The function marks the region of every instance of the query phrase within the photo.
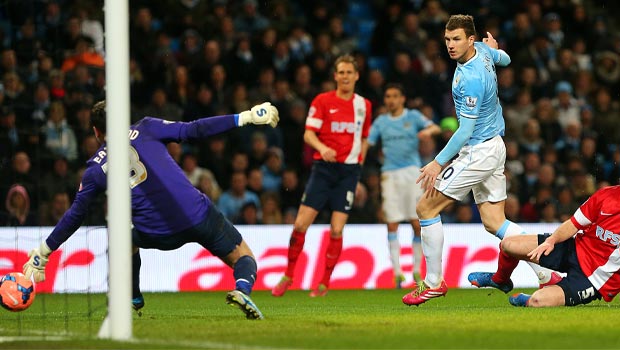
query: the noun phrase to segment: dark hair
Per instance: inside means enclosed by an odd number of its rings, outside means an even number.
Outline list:
[[[106,102],[107,101],[103,100],[98,102],[92,107],[92,111],[91,120],[93,126],[98,129],[101,133],[106,134]]]
[[[473,17],[470,15],[464,15],[458,14],[460,15],[452,15],[446,24],[445,29],[451,31],[458,29],[463,29],[467,37],[474,36],[476,35],[476,31]]]
[[[405,96],[405,93],[403,85],[399,83],[388,83],[385,88],[384,91],[386,91],[390,89],[395,89],[399,91],[401,95]]]

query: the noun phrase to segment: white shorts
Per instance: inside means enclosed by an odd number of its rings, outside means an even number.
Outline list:
[[[459,153],[458,157],[441,172],[435,184],[435,188],[447,196],[462,201],[473,190],[475,204],[486,202],[499,202],[506,199],[506,181],[504,173],[504,168],[506,156],[506,149],[503,140],[499,135],[492,139],[473,146],[464,146]]]
[[[419,166],[409,166],[409,167],[388,171],[384,171],[381,176],[382,193],[383,201],[382,206],[386,221],[390,223],[400,222],[405,220],[418,219],[416,211],[416,205],[424,192],[416,181],[420,174]]]

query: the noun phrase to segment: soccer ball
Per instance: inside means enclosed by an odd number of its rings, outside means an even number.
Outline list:
[[[0,305],[6,309],[13,312],[17,312],[25,310],[31,305],[35,298],[35,286],[34,282],[28,279],[21,273],[14,272],[5,275],[0,278]]]

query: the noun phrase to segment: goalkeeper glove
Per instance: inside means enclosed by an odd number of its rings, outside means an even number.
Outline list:
[[[49,256],[52,252],[44,240],[38,249],[34,249],[30,251],[29,255],[29,259],[27,263],[23,267],[23,271],[24,275],[28,278],[32,278],[36,282],[41,282],[45,280],[45,266],[48,262]]]
[[[243,126],[249,124],[264,125],[268,124],[275,128],[279,120],[279,115],[278,111],[276,107],[271,105],[268,101],[259,105],[252,107],[251,110],[239,113],[238,122],[238,126]]]

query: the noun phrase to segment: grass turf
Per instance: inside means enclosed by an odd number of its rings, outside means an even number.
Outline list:
[[[134,316],[133,329],[134,341],[122,343],[96,339],[97,332],[105,313],[105,295],[39,295],[29,310],[18,314],[0,310],[0,349],[99,349],[242,348],[265,349],[270,348],[323,349],[433,349],[448,348],[471,349],[526,348],[537,349],[620,348],[620,339],[613,329],[620,307],[618,301],[608,304],[601,301],[578,307],[537,309],[511,307],[507,301],[507,295],[492,289],[451,289],[446,297],[432,300],[419,307],[407,307],[399,301],[406,290],[365,290],[331,291],[326,298],[309,298],[307,291],[291,291],[281,298],[275,298],[265,291],[254,292],[252,298],[266,317],[263,321],[246,321],[242,312],[225,304],[225,292],[170,293],[145,294],[146,304],[142,317]]]

